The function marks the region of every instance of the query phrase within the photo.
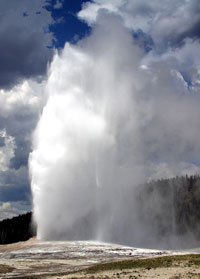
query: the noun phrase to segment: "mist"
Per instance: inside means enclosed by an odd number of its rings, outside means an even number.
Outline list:
[[[34,216],[38,228],[37,235],[39,239],[60,240],[85,239],[119,243],[129,245],[142,245],[147,239],[151,240],[154,232],[145,230],[145,223],[137,211],[137,198],[134,193],[138,186],[154,179],[169,178],[179,175],[199,173],[200,139],[200,123],[198,70],[195,65],[196,59],[188,68],[188,46],[195,49],[197,43],[190,40],[178,48],[171,48],[167,53],[156,55],[152,52],[145,51],[140,42],[124,24],[120,17],[102,11],[90,35],[74,45],[67,43],[62,51],[55,53],[53,61],[49,67],[44,92],[46,100],[42,113],[33,137],[33,150],[30,156],[29,160]],[[159,208],[160,203],[159,198],[151,205]]]

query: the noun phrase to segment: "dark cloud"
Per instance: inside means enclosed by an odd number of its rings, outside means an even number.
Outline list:
[[[10,201],[30,201],[31,194],[30,189],[28,177],[28,172],[27,168],[23,167],[17,171],[13,169],[10,169],[6,171],[2,172],[0,172],[0,192],[1,202]]]
[[[5,144],[5,138],[1,136],[0,137],[0,147],[4,146]]]
[[[0,42],[1,40],[0,49],[0,88],[9,88],[24,78],[36,78],[45,73],[47,62],[51,60],[53,53],[52,49],[46,47],[51,45],[52,35],[44,30],[48,31],[48,25],[54,23],[48,11],[46,11],[43,7],[45,0],[40,1],[38,0],[34,1],[22,0],[17,1],[11,0],[2,0],[0,3],[0,21],[1,25],[0,30]],[[38,12],[40,9],[40,15]]]
[[[0,50],[0,62],[1,60],[0,69],[0,87],[9,87],[13,85],[22,79],[27,78],[36,77],[45,73],[46,69],[47,62],[51,59],[52,52],[53,51],[49,49],[43,50],[44,46],[41,47],[41,44],[37,37],[37,34],[33,34],[31,37],[25,38],[19,40],[17,35],[21,33],[21,28],[17,27],[17,28],[12,27],[4,32],[10,34],[8,35],[0,33],[0,38],[4,38],[4,40],[1,39]]]
[[[0,190],[1,202],[12,201],[20,201],[29,200],[30,202],[30,187],[28,187],[27,186],[28,185],[23,185],[20,187],[16,187],[13,185],[9,185],[11,186],[4,186],[0,187]]]
[[[189,38],[196,39],[200,39],[200,16],[199,17],[199,21],[195,24],[188,30],[183,33],[181,37],[181,39]],[[199,15],[200,15],[200,11],[199,10]]]
[[[30,146],[30,142],[26,141],[19,141],[19,138],[18,141],[16,144],[16,148],[14,152],[14,156],[10,161],[10,168],[18,169],[23,166],[27,166],[28,164],[28,157],[31,150]]]

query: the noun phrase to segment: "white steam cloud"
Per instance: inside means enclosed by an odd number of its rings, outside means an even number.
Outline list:
[[[188,46],[195,49],[199,43],[190,41],[180,48],[158,56],[146,52],[138,46],[138,42],[124,25],[122,19],[115,15],[101,12],[91,35],[75,45],[66,44],[62,52],[56,54],[50,67],[45,89],[47,96],[47,101],[34,135],[33,150],[30,156],[30,171],[32,183],[34,214],[38,227],[38,237],[44,239],[97,239],[132,244],[141,235],[137,230],[137,218],[134,214],[134,203],[133,190],[135,186],[149,180],[162,177],[171,177],[182,174],[199,173],[200,140],[200,116],[199,103],[200,99],[199,90],[200,79],[197,59],[189,66],[187,51]]]

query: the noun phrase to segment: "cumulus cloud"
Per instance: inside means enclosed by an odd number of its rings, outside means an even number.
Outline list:
[[[23,82],[13,87],[12,89],[8,90],[0,89],[0,101],[2,105],[2,108],[0,113],[1,117],[7,117],[15,111],[19,110],[19,111],[25,107],[27,107],[31,110],[38,110],[42,99],[41,92],[42,84],[40,84],[34,81],[30,80],[24,80]]]
[[[98,0],[94,0],[94,1],[86,3],[83,8],[79,13],[79,17],[84,20],[89,24],[92,25],[98,22],[98,17],[103,11],[107,11],[108,13],[118,15],[123,19],[125,26],[132,30],[136,31],[140,29],[147,33],[152,37],[155,44],[158,49],[163,51],[165,49],[169,47],[179,46],[184,42],[185,38],[199,39],[200,35],[199,29],[200,23],[200,8],[199,1],[195,0],[188,1],[186,0],[183,1],[179,0],[173,1],[167,0],[163,1],[155,0],[150,1],[142,0],[132,0],[128,1],[122,0],[115,1],[115,0],[102,1]]]
[[[3,203],[0,207],[0,210],[10,209],[11,208],[11,204],[8,202]]]
[[[0,220],[1,220],[14,217],[15,216],[26,213],[29,209],[24,202],[18,203],[20,202],[2,202],[0,206]]]
[[[32,132],[35,127],[42,107],[43,99],[42,89],[43,85],[32,80],[26,80],[19,84],[18,84],[11,89],[0,89],[0,101],[2,105],[0,113],[0,189],[1,202],[16,202],[18,201],[22,203],[27,201],[29,205],[24,208],[30,210],[31,210],[31,196],[28,175],[27,165],[29,153],[31,149],[31,144]],[[15,206],[12,211],[1,213],[0,218],[14,216],[21,212],[17,209],[15,213]]]
[[[6,131],[5,129],[0,131],[1,146],[0,147],[0,171],[4,171],[8,170],[10,161],[13,156],[14,156],[14,151],[15,145],[14,138],[11,136],[7,135]]]
[[[8,134],[12,137],[15,143],[14,155],[10,163],[13,167],[17,168],[23,165],[27,165],[27,160],[30,149],[31,135],[34,128],[36,124],[42,105],[43,100],[42,89],[42,84],[31,80],[27,80],[9,90],[0,89],[0,99],[2,106],[0,114],[0,127],[3,131],[4,128]]]

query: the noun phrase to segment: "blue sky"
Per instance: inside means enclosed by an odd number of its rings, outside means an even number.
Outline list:
[[[87,0],[83,1],[65,1],[63,2],[61,7],[55,8],[56,1],[49,1],[46,7],[47,10],[51,13],[52,17],[53,18],[60,23],[54,24],[53,23],[50,27],[50,32],[54,33],[55,38],[53,41],[53,47],[58,48],[63,48],[64,45],[66,41],[71,42],[73,43],[79,39],[83,38],[85,35],[89,33],[90,29],[88,25],[85,22],[81,21],[77,18],[77,14],[81,9],[82,6]]]
[[[44,100],[43,85],[46,79],[47,69],[53,59],[56,48],[60,51],[64,48],[65,43],[78,44],[81,39],[90,36],[93,30],[108,14],[119,19],[121,23],[131,34],[144,56],[145,65],[140,65],[150,73],[157,73],[156,79],[160,81],[159,90],[163,90],[171,73],[175,73],[170,80],[170,86],[176,89],[179,95],[190,94],[198,95],[200,86],[200,56],[199,52],[200,28],[200,2],[196,0],[151,0],[95,0],[91,1],[67,0],[33,0],[0,0],[0,7],[0,103],[1,107],[0,114],[0,220],[32,209],[32,201],[28,171],[28,162],[29,154],[32,148],[32,135],[43,109]],[[189,163],[197,172],[199,165],[199,145],[186,134],[187,144],[187,151],[182,152],[188,159]],[[197,114],[188,123],[194,123],[194,131],[199,129],[197,118]],[[190,101],[187,107],[192,112],[196,111]],[[192,144],[196,152],[189,153]],[[153,85],[147,89],[153,91]]]

